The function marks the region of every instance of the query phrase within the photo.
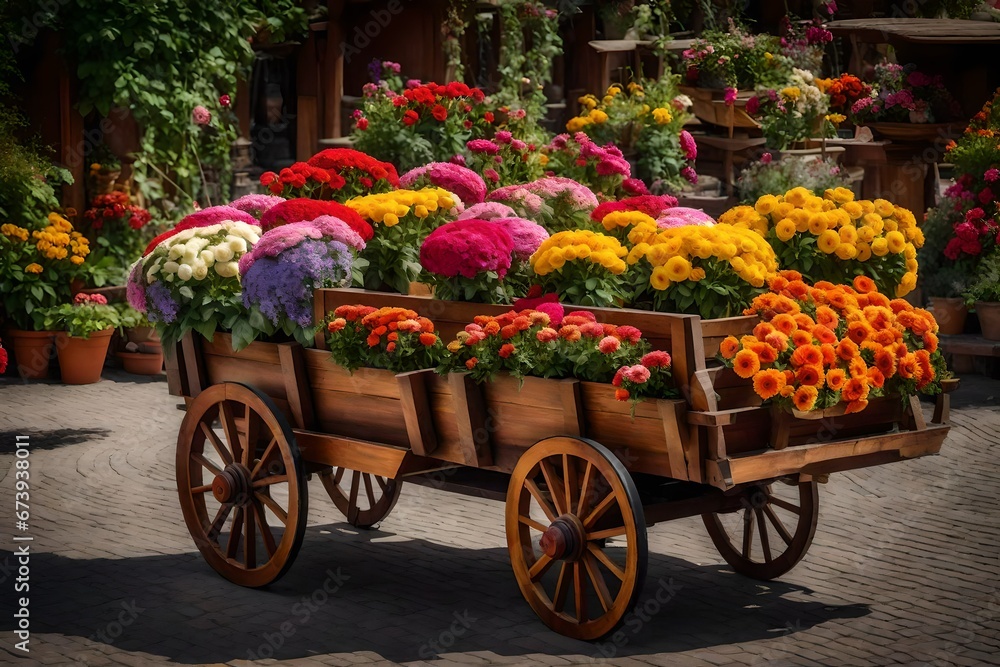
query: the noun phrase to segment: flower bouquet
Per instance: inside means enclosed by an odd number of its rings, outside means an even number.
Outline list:
[[[265,232],[255,246],[241,257],[238,264],[243,291],[243,305],[248,311],[247,326],[238,321],[233,327],[233,348],[242,349],[260,334],[272,335],[278,330],[307,346],[311,345],[317,324],[313,322],[313,289],[340,287],[351,284],[354,253],[365,249],[365,241],[348,223],[334,216],[321,216],[311,221],[291,223]]]
[[[460,165],[447,162],[435,162],[415,168],[404,174],[400,179],[400,187],[410,189],[420,189],[426,187],[436,187],[449,191],[458,197],[466,207],[481,203],[485,200],[487,192],[487,185],[476,172]]]
[[[410,284],[417,281],[421,271],[419,252],[425,237],[440,225],[456,218],[462,212],[462,203],[452,194],[440,188],[425,188],[420,190],[400,190],[355,198],[347,201],[347,205],[373,226],[374,234],[355,264],[360,276],[355,280],[367,289],[396,291],[405,295],[409,292]]]
[[[912,213],[883,199],[854,201],[854,193],[843,188],[826,191],[821,199],[800,186],[789,191],[782,196],[764,195],[752,206],[739,206],[723,214],[719,221],[754,230],[765,238],[773,247],[782,268],[799,271],[810,281],[824,280],[836,284],[849,284],[856,275],[865,275],[875,280],[880,291],[902,297],[914,289],[917,278],[916,250],[923,245],[924,237]]]
[[[56,213],[50,213],[44,224],[23,227],[10,223],[0,224],[0,296],[6,316],[19,330],[39,330],[42,325],[40,309],[52,307],[69,300],[71,295],[70,282],[82,274],[83,266],[90,251],[89,241],[64,217]]]
[[[428,276],[428,282],[435,287],[435,297],[446,300],[467,301],[489,303],[505,303],[509,300],[503,281],[510,267],[514,245],[512,236],[503,225],[491,221],[468,219],[449,223],[439,227],[428,235],[420,247],[420,262]]]
[[[623,258],[629,253],[616,238],[586,230],[560,231],[544,241],[529,261],[538,283],[545,291],[557,293],[562,301],[585,306],[605,307],[622,304],[626,296],[624,280],[621,275],[627,270]]]
[[[695,40],[691,47],[683,51],[682,56],[688,84],[717,89],[728,87],[734,89],[753,89],[761,85],[778,84],[784,77],[791,65],[791,61],[781,55],[781,43],[777,37],[765,34],[755,35],[731,21],[727,31],[710,30],[704,31],[701,38]]]
[[[946,369],[938,346],[937,325],[929,311],[915,308],[901,298],[892,300],[878,292],[872,279],[858,275],[851,286],[819,282],[810,287],[798,272],[785,270],[771,280],[768,292],[756,298],[746,313],[761,318],[751,336],[725,338],[720,348],[720,358],[741,377],[752,381],[757,396],[787,410],[804,412],[842,406],[846,414],[865,410],[870,399],[896,393],[906,396],[919,392],[930,394],[940,393],[940,380]]]
[[[398,373],[433,368],[438,365],[443,354],[442,344],[431,321],[411,310],[393,307],[376,308],[360,305],[345,305],[337,308],[327,319],[327,344],[334,362],[352,372],[361,367],[386,369]]]
[[[400,91],[371,84],[366,85],[362,108],[355,114],[355,128],[352,135],[359,149],[395,163],[408,170],[430,162],[446,160],[461,152],[468,140],[485,136],[492,128],[495,119],[482,90],[470,87],[460,82],[453,82],[443,85],[410,81],[405,89]]]
[[[829,106],[831,111],[837,114],[843,115],[853,123],[858,125],[858,118],[854,109],[859,100],[870,98],[872,93],[872,87],[853,75],[844,73],[837,78],[824,79],[816,78],[815,83],[823,93],[829,96]]]
[[[136,262],[130,271],[127,293],[129,304],[146,315],[156,326],[164,347],[169,350],[188,332],[193,330],[210,340],[217,329],[235,331],[249,325],[241,294],[238,263],[242,256],[260,240],[261,227],[237,221],[225,221],[211,225],[185,229],[159,243],[150,254]],[[238,338],[252,340],[253,335],[238,330]]]
[[[108,305],[105,296],[80,293],[75,296],[73,302],[44,310],[44,327],[48,330],[57,330],[56,347],[62,381],[66,384],[89,384],[99,381],[113,330],[120,322],[117,309]]]
[[[759,235],[750,230],[727,224],[708,226],[689,225],[662,229],[647,221],[634,227],[628,236],[632,246],[627,259],[636,305],[648,304],[656,311],[696,313],[707,319],[736,316],[747,306],[778,268],[773,250]]]
[[[163,232],[148,243],[143,253],[143,257],[149,255],[160,243],[181,232],[190,229],[215,225],[223,222],[232,221],[244,222],[250,225],[259,225],[258,221],[250,214],[227,205],[222,205],[199,210],[186,216],[174,227]]]

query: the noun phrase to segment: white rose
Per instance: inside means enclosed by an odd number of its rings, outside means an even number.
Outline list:
[[[186,244],[179,243],[170,247],[167,256],[169,259],[174,260],[182,256],[186,249]]]
[[[241,254],[247,252],[247,242],[241,238],[231,236],[227,238],[229,248],[236,254]]]
[[[199,237],[195,237],[186,243],[186,245],[189,250],[193,250],[196,254],[209,245],[210,241],[206,238]]]
[[[187,229],[180,232],[173,237],[176,243],[182,243],[193,238],[196,230],[192,228],[193,229]]]
[[[162,268],[163,272],[170,274],[174,274],[178,271],[179,265],[177,262],[172,261],[168,261],[163,264]]]
[[[200,261],[207,266],[213,265],[216,261],[214,251],[206,249],[202,251],[199,255]]]
[[[181,281],[185,281],[190,280],[193,274],[192,267],[187,264],[183,264],[178,267],[177,276]]]
[[[234,254],[233,250],[227,245],[221,244],[209,249],[214,252],[215,260],[218,262],[228,262],[233,258]]]
[[[194,278],[199,281],[203,280],[207,277],[208,273],[208,267],[205,263],[198,261],[194,266],[192,270],[192,274]]]
[[[219,232],[223,230],[223,226],[219,224],[215,224],[210,226],[204,227],[198,229],[199,235],[200,236],[207,238],[219,233]]]
[[[181,261],[185,264],[190,264],[196,260],[197,256],[197,250],[189,246],[187,246],[182,256]]]
[[[238,266],[237,262],[228,261],[224,262],[217,262],[214,266],[216,272],[222,277],[227,278],[235,277],[238,273]]]

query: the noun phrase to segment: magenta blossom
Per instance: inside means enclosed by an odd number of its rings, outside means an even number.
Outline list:
[[[732,106],[735,102],[737,98],[738,90],[733,87],[726,87],[724,91],[724,101],[727,106]]]
[[[260,194],[249,194],[241,197],[230,203],[229,206],[233,208],[250,214],[259,219],[261,215],[273,206],[285,201],[282,197]]]
[[[501,280],[510,268],[514,243],[510,233],[502,226],[490,221],[470,219],[445,224],[435,230],[424,240],[420,250],[420,260],[423,267],[432,273],[447,277],[463,276],[470,279],[486,272],[494,271]]]
[[[984,174],[984,180],[991,183],[1000,180],[1000,171],[996,168],[990,168]]]
[[[532,221],[516,217],[508,217],[506,218],[498,218],[492,221],[505,228],[512,238],[513,244],[513,258],[522,261],[526,261],[550,235],[543,227]]]
[[[458,220],[469,219],[474,219],[491,220],[503,218],[513,218],[517,217],[516,212],[510,207],[499,202],[490,201],[477,204],[471,206],[458,216]]]
[[[491,155],[495,155],[500,150],[498,145],[492,141],[485,139],[475,139],[470,141],[466,145],[469,150],[475,153],[483,153]]]
[[[669,228],[690,225],[707,226],[711,226],[715,224],[715,220],[710,216],[700,210],[686,207],[674,207],[666,210],[656,221],[659,228]]]
[[[192,120],[196,125],[207,126],[211,121],[211,114],[208,109],[203,106],[199,105],[194,107],[192,114]]]
[[[697,184],[698,176],[694,169],[689,166],[684,166],[680,171],[680,175],[691,183],[693,184]]]
[[[466,206],[484,202],[487,192],[487,186],[481,177],[473,171],[465,167],[451,163],[435,162],[412,169],[400,177],[400,186],[404,188],[416,189],[431,185],[453,192]]]
[[[693,160],[697,158],[697,145],[692,135],[686,130],[682,130],[679,136],[681,149],[684,151],[686,160]]]

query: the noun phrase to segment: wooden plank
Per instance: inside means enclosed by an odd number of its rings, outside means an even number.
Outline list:
[[[772,448],[776,450],[781,450],[788,446],[791,429],[792,415],[782,410],[771,409],[771,425],[769,443]]]
[[[477,467],[484,467],[493,464],[490,452],[490,431],[486,426],[487,415],[481,390],[470,375],[463,373],[453,373],[448,376],[455,408],[455,416],[459,434],[459,442],[464,464]]]
[[[422,456],[430,456],[438,446],[437,438],[432,417],[428,390],[425,380],[427,374],[434,371],[421,370],[397,375],[396,378],[399,384],[402,410],[411,449],[415,454]]]
[[[294,435],[304,461],[314,463],[350,469],[390,478],[397,477],[409,452],[406,448],[393,446],[357,439],[309,431],[302,429],[293,429]]]
[[[950,394],[945,392],[940,394],[936,397],[935,407],[932,422],[934,424],[947,424],[950,419]]]
[[[659,400],[658,407],[664,435],[664,440],[669,459],[669,477],[680,480],[688,480],[690,471],[684,446],[687,440],[687,433],[686,424],[682,420],[683,416],[678,414],[677,404]],[[695,468],[700,470],[700,460]]]
[[[740,415],[758,410],[757,406],[746,407],[727,410],[722,410],[715,412],[703,412],[691,411],[686,414],[686,420],[689,425],[711,426],[723,426],[735,423]]]
[[[304,350],[304,360],[311,388],[332,391],[350,391],[357,394],[398,400],[400,396],[400,387],[393,372],[384,369],[360,368],[352,373],[335,363],[330,357],[329,352],[317,350]]]
[[[565,434],[573,436],[584,436],[586,431],[583,407],[582,391],[579,380],[571,378],[559,381],[559,392],[564,421]]]
[[[410,443],[402,412],[402,405],[399,400],[373,396],[362,396],[353,391],[333,391],[313,387],[313,397],[316,414],[317,429],[324,432],[341,436],[366,439],[401,447],[409,447]]]
[[[694,373],[691,377],[688,400],[693,410],[697,411],[718,412],[719,409],[716,394],[712,384],[711,373],[706,369],[700,369]]]
[[[181,397],[189,395],[188,384],[186,374],[186,370],[183,359],[183,352],[181,343],[177,343],[172,350],[164,349],[164,356],[168,390],[169,395]]]
[[[908,420],[912,430],[923,430],[927,428],[926,423],[918,395],[911,395],[908,400],[909,408]]]
[[[233,349],[231,334],[216,331],[212,340],[202,339],[202,350],[204,354],[208,354],[238,358],[245,360],[256,361],[273,365],[279,365],[280,361],[277,348],[277,344],[257,341],[252,343],[238,352]]]
[[[202,358],[208,385],[226,382],[238,382],[252,386],[257,389],[272,397],[287,400],[285,380],[280,365],[266,363],[231,354],[227,355],[205,354]]]
[[[297,427],[311,430],[315,428],[315,410],[312,399],[312,395],[308,382],[302,346],[297,343],[286,343],[278,345],[278,350],[282,373],[285,380],[285,393]]]
[[[581,395],[585,412],[608,412],[622,415],[626,418],[630,418],[630,403],[619,401],[614,397],[614,388],[609,384],[589,382],[580,382]],[[659,412],[655,400],[645,400],[635,405],[635,418],[659,419]]]
[[[181,344],[184,366],[184,374],[187,379],[188,388],[188,395],[192,398],[197,396],[210,385],[202,356],[201,345],[204,340],[200,335],[196,341],[194,333],[190,332],[181,339]]]

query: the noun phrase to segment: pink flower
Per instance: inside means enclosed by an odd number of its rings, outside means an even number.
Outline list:
[[[282,197],[260,194],[247,194],[228,204],[232,208],[249,213],[259,218],[267,210],[276,205],[285,201]]]
[[[671,364],[671,357],[667,352],[658,350],[647,353],[647,354],[642,357],[640,363],[647,368],[668,368]]]
[[[463,276],[471,279],[484,272],[495,271],[501,280],[510,268],[514,244],[511,235],[504,227],[485,220],[468,219],[448,223],[431,232],[420,247],[420,261],[424,268],[433,273],[447,277]]]
[[[245,275],[257,260],[267,257],[274,257],[308,239],[337,241],[357,251],[365,249],[365,243],[361,236],[347,223],[340,219],[329,215],[324,215],[310,221],[301,221],[275,227],[262,235],[258,243],[248,252],[241,257],[238,264],[241,275]]]
[[[557,327],[561,326],[565,310],[563,306],[555,300],[551,302],[543,302],[536,307],[537,311],[542,312],[548,315],[550,319],[550,323],[552,327]]]
[[[691,183],[696,185],[698,181],[698,176],[694,169],[689,166],[685,166],[680,170],[680,175]]]
[[[760,107],[760,100],[757,96],[753,96],[747,100],[746,107],[745,107],[747,114],[752,116],[758,114]]]
[[[495,133],[495,142],[498,144],[509,144],[512,140],[512,135],[510,131],[502,130]]]
[[[711,226],[715,224],[715,220],[710,216],[699,209],[695,209],[686,207],[674,207],[666,210],[656,221],[659,228],[669,228],[690,225],[707,226]]]
[[[633,343],[638,343],[641,338],[641,331],[637,328],[630,325],[626,325],[618,327],[617,332],[618,337],[625,341]]]
[[[773,158],[772,154],[770,152],[766,152],[761,155],[760,162],[766,165],[771,163]]]
[[[599,351],[605,354],[610,354],[616,352],[620,347],[620,341],[616,338],[612,336],[607,336],[602,338],[598,345]]]
[[[517,217],[506,217],[493,220],[497,224],[503,226],[510,234],[514,243],[513,252],[514,258],[523,261],[528,261],[530,257],[550,235],[543,227],[532,221]]]
[[[492,202],[475,203],[458,216],[458,220],[471,219],[493,220],[503,218],[513,218],[517,217],[516,212],[510,207],[499,202]]]
[[[684,151],[686,160],[694,160],[697,156],[697,145],[692,135],[686,130],[682,130],[679,136],[681,149]]]
[[[194,107],[192,114],[192,120],[195,124],[203,126],[208,125],[211,121],[211,113],[203,106],[199,105]]]
[[[491,168],[484,169],[484,176],[488,179],[493,183],[499,183],[500,177],[497,171]]]
[[[470,169],[459,165],[443,162],[434,162],[411,170],[400,177],[400,184],[401,188],[417,189],[428,185],[432,185],[452,192],[467,205],[478,204],[485,200],[487,189],[486,184],[480,176]]]
[[[988,186],[979,192],[978,198],[979,202],[983,204],[988,204],[993,201],[994,197],[992,192]]]
[[[737,98],[738,90],[733,87],[726,87],[724,91],[724,101],[727,106],[732,106],[735,102]]]
[[[637,384],[643,384],[649,380],[651,373],[649,369],[640,364],[628,367],[624,370],[623,375],[624,379]]]
[[[227,108],[231,105],[231,98],[228,94],[224,94],[219,97],[219,103],[222,107]]]
[[[635,197],[649,195],[649,191],[645,183],[641,179],[635,178],[625,178],[622,184],[622,189],[628,194]]]
[[[989,168],[984,174],[984,179],[988,182],[992,183],[1000,179],[1000,171],[996,168]]]
[[[475,153],[483,153],[491,155],[495,155],[499,150],[499,146],[492,141],[485,139],[475,139],[470,141],[466,145],[469,150]]]

